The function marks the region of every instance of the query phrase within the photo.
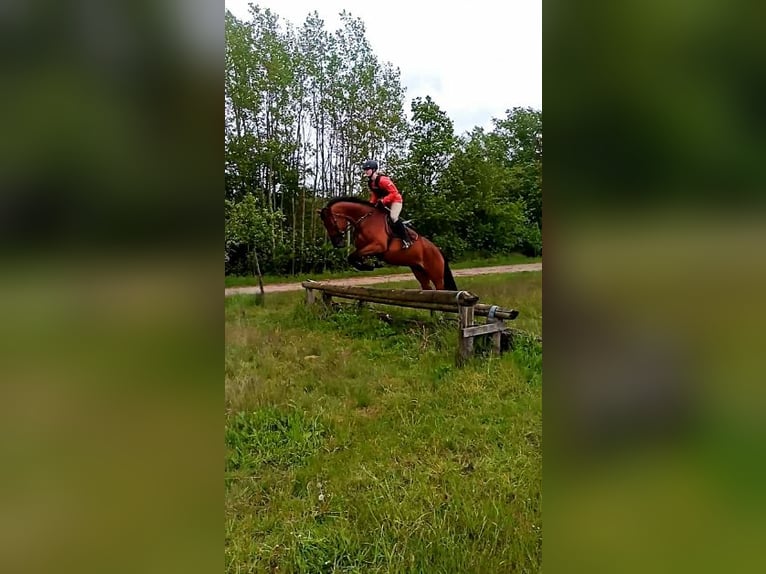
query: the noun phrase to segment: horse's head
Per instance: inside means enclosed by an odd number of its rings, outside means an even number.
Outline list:
[[[331,207],[325,207],[318,211],[318,212],[332,243],[335,248],[340,248],[344,246],[345,242],[345,236],[348,225],[348,220],[344,217],[337,217]]]

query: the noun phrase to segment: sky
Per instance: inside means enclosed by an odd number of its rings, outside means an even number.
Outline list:
[[[364,22],[368,41],[379,61],[388,62],[400,69],[402,85],[406,88],[405,110],[409,115],[411,99],[429,95],[454,123],[456,133],[461,134],[477,126],[492,129],[492,118],[504,118],[508,109],[518,106],[542,109],[542,0],[474,0],[449,8],[448,3],[429,0],[390,0],[383,2],[355,0],[262,0],[253,3],[266,8],[297,27],[301,26],[310,12],[316,11],[325,22],[325,29],[331,32],[340,27],[338,13],[345,10]],[[225,0],[225,7],[241,20],[249,20],[248,0]]]

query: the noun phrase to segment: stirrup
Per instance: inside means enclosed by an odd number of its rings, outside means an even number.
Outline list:
[[[405,239],[401,240],[402,244],[401,248],[404,250],[409,249],[411,246],[411,242],[408,240],[403,240]]]

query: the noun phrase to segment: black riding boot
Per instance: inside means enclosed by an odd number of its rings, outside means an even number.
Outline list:
[[[393,229],[394,233],[402,242],[402,249],[408,249],[411,245],[408,234],[404,225],[401,219],[398,219],[393,225]]]

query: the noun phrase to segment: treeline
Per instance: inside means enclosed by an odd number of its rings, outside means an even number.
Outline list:
[[[364,22],[343,11],[340,28],[330,33],[317,13],[309,14],[300,29],[282,22],[274,12],[251,5],[249,20],[243,21],[226,12],[225,117],[225,246],[227,274],[252,274],[258,266],[265,273],[291,274],[345,267],[346,253],[331,246],[315,211],[331,198],[342,195],[368,195],[359,167],[364,158],[378,158],[405,197],[404,216],[454,260],[467,253],[495,254],[519,251],[532,255],[542,252],[542,112],[529,108],[508,109],[506,117],[494,119],[491,132],[475,127],[470,133],[455,135],[452,121],[430,97],[414,99],[410,104],[411,120],[406,114],[399,69],[378,60],[366,39]]]

